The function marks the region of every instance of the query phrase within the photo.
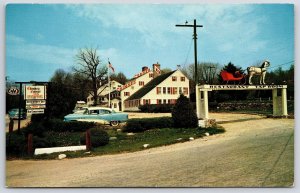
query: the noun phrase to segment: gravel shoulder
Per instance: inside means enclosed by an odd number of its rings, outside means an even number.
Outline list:
[[[266,119],[262,116],[245,114],[211,113],[210,116],[226,129],[226,133],[207,137],[188,142],[144,150],[139,152],[83,158],[56,160],[20,160],[6,161],[6,186],[11,187],[289,187],[293,185],[294,179],[294,119]],[[129,117],[138,117],[134,113]]]

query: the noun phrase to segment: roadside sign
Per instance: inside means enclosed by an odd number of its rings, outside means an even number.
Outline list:
[[[43,105],[41,104],[45,105],[46,104],[46,100],[32,100],[28,99],[30,100],[26,100],[26,105]]]
[[[28,109],[27,112],[29,114],[44,114],[44,109]]]
[[[15,87],[9,87],[11,88],[7,89],[7,93],[10,95],[19,95],[20,93],[20,92],[19,88]]]
[[[26,109],[42,109],[46,108],[46,105],[40,104],[42,105],[36,104],[38,105],[26,105]]]
[[[25,86],[25,92],[24,96],[25,100],[30,99],[42,99],[42,100],[46,99],[46,86]]]

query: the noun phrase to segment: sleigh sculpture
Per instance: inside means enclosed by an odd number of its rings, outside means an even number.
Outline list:
[[[221,83],[225,84],[223,83],[229,84],[227,83],[233,82],[233,84],[237,84],[235,83],[241,84],[245,84],[246,82],[246,75],[242,74],[241,74],[238,72],[235,73],[236,77],[231,73],[230,73],[225,70],[222,70],[220,74],[222,78],[223,82]]]
[[[260,67],[251,66],[247,68],[247,75],[243,74],[241,74],[238,70],[233,76],[233,74],[226,71],[227,70],[222,70],[220,74],[222,78],[223,82],[221,83],[225,84],[229,84],[230,82],[234,84],[238,83],[239,84],[246,84],[246,80],[248,79],[248,84],[250,85],[254,84],[252,82],[252,77],[256,75],[259,76],[260,76],[260,84],[266,84],[265,81],[265,77],[267,72],[267,68],[270,66],[270,62],[267,60],[265,60]]]

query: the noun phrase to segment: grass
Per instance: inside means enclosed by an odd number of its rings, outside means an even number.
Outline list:
[[[194,138],[194,139],[204,137],[206,132],[212,135],[225,132],[225,130],[221,127],[216,127],[212,128],[191,128],[185,129],[169,128],[146,130],[148,131],[138,133],[134,133],[134,135],[129,136],[125,133],[114,129],[107,130],[110,137],[117,137],[117,140],[111,140],[107,145],[93,149],[90,153],[86,153],[86,151],[68,152],[64,152],[67,156],[69,158],[92,156],[112,154],[116,154],[126,152],[132,152],[139,151],[145,149],[143,146],[145,144],[149,144],[149,147],[146,149],[150,148],[178,143],[189,141],[190,136]],[[56,159],[58,155],[63,152],[58,153],[39,155],[34,156],[34,159]],[[81,133],[77,132],[78,140]],[[74,133],[71,135],[75,135]]]

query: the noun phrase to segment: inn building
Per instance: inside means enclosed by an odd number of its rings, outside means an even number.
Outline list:
[[[152,70],[146,66],[142,67],[142,71],[137,74],[130,80],[123,85],[114,80],[111,81],[111,90],[110,94],[111,104],[111,108],[117,111],[139,111],[139,106],[147,104],[175,104],[177,99],[181,93],[185,95],[185,96],[189,97],[190,92],[189,87],[189,79],[178,69],[167,73],[161,74],[160,64],[158,62],[152,65]],[[108,106],[108,101],[109,87],[107,82],[101,86],[98,91],[99,99],[98,103],[102,106]],[[92,106],[93,102],[93,98],[90,94],[87,99],[87,104]]]
[[[126,111],[138,111],[140,105],[151,104],[175,104],[180,94],[182,94],[188,97],[190,93],[189,88],[189,79],[178,69],[155,77],[136,92],[123,101],[124,109]]]

